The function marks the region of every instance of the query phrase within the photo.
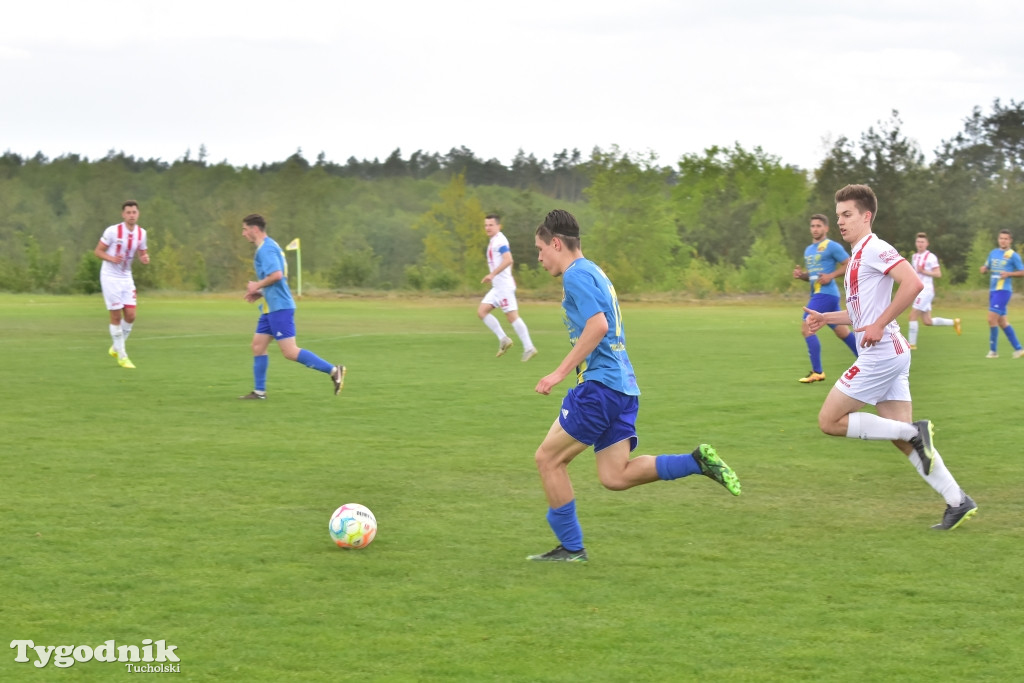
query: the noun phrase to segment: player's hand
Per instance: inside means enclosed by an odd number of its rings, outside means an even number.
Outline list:
[[[803,306],[803,310],[808,314],[805,320],[805,322],[812,333],[815,333],[826,325],[823,314]]]
[[[796,279],[803,279],[803,273],[801,269],[799,268],[794,268],[793,273],[793,278]]]
[[[861,347],[865,348],[874,346],[881,340],[884,335],[884,327],[875,323],[873,323],[854,330],[855,333],[865,332],[861,342]]]
[[[1005,271],[1001,271],[999,275],[1000,279],[1006,279],[1008,276],[1008,271],[1003,270]]]
[[[493,274],[488,273],[488,275],[483,278],[482,277],[481,283],[488,283],[492,282],[493,278]]]
[[[818,277],[818,285],[826,285],[834,279],[834,276],[831,274],[823,274]]]
[[[980,272],[981,274],[985,274],[987,271],[987,267],[985,266],[981,266],[980,268]]]
[[[250,295],[258,293],[260,289],[258,282],[250,281],[247,284],[247,293]]]
[[[124,257],[120,255],[115,255],[109,259],[110,262],[116,264],[120,264],[124,261]]]
[[[141,263],[145,264],[149,264],[150,262],[150,258],[148,254],[144,252],[140,254],[140,259]]]
[[[535,392],[545,395],[550,394],[551,390],[565,378],[565,376],[556,371],[542,378],[535,387]]]

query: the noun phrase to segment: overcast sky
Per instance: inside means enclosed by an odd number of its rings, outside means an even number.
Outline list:
[[[586,157],[594,146],[641,153],[653,151],[664,165],[714,145],[762,149],[789,164],[815,169],[836,137],[854,138],[898,109],[908,134],[928,156],[941,141],[955,136],[976,105],[988,113],[994,100],[1024,100],[1024,3],[992,0],[948,1],[865,0],[859,3],[647,0],[388,1],[310,0],[225,2],[218,0],[10,0],[0,14],[0,151],[52,157],[73,153],[95,159],[113,149],[137,157],[173,161],[205,144],[209,161],[249,165],[283,160],[300,148],[307,159],[386,158],[393,150],[439,152],[466,145],[479,157],[509,163],[519,149],[547,160],[564,148],[579,148]]]

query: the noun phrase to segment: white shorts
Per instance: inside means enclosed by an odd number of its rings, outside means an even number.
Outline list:
[[[935,294],[934,289],[923,289],[913,303],[912,305],[913,309],[924,312],[930,312],[932,308],[932,304]]]
[[[128,307],[136,307],[136,290],[133,278],[113,277],[108,277],[101,275],[100,280],[103,296],[108,310],[118,310]]]
[[[857,360],[837,381],[834,386],[844,394],[856,400],[872,405],[887,401],[911,401],[909,378],[911,355],[909,351],[895,356],[878,357],[863,350]]]
[[[514,289],[504,289],[492,288],[483,299],[481,303],[485,303],[490,305],[495,308],[499,308],[502,312],[507,313],[517,310],[518,307]]]

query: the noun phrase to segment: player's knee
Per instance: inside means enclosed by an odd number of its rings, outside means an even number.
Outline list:
[[[624,476],[607,473],[601,473],[599,477],[601,484],[607,489],[613,491],[621,491],[630,488],[632,484],[626,480]]]
[[[838,436],[845,436],[846,431],[837,420],[823,412],[820,412],[818,418],[818,425],[820,430],[827,435]]]

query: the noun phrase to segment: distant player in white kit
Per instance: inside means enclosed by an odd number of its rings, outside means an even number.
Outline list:
[[[491,284],[491,288],[478,307],[478,316],[499,339],[498,357],[504,355],[513,344],[512,340],[504,331],[499,321],[490,311],[500,307],[523,344],[522,362],[526,362],[537,354],[524,321],[519,317],[515,291],[516,287],[511,268],[513,261],[508,240],[501,230],[500,217],[496,214],[488,214],[485,219],[485,231],[490,239],[486,253],[489,272],[480,282]]]
[[[822,313],[808,309],[808,322],[813,332],[829,324],[852,325],[861,349],[857,361],[836,383],[825,400],[818,417],[819,427],[825,434],[870,440],[890,440],[903,453],[928,484],[945,499],[947,506],[941,521],[934,529],[951,530],[976,513],[977,505],[958,485],[932,443],[933,426],[927,419],[913,422],[909,378],[911,354],[896,319],[914,300],[924,287],[913,268],[895,249],[872,232],[872,222],[877,212],[877,197],[867,185],[848,185],[835,193],[837,222],[844,241],[852,245],[852,256],[845,275],[846,310]],[[875,405],[877,415],[860,411],[867,405]],[[892,289],[894,281],[898,287],[894,297]]]
[[[912,257],[912,266],[925,287],[915,300],[910,311],[908,340],[911,349],[916,349],[919,326],[919,320],[929,326],[953,326],[958,336],[961,332],[961,319],[932,318],[931,313],[932,304],[935,294],[933,279],[942,276],[941,270],[938,259],[928,248],[929,244],[926,233],[918,232],[915,239],[916,252]]]
[[[100,273],[100,282],[106,306],[109,312],[110,334],[113,342],[108,352],[123,368],[134,369],[135,365],[129,359],[126,352],[126,341],[132,330],[136,315],[136,290],[132,274],[132,263],[137,255],[142,264],[149,264],[146,230],[137,225],[140,210],[136,201],[128,200],[122,204],[122,222],[105,229],[94,251],[103,262]]]

